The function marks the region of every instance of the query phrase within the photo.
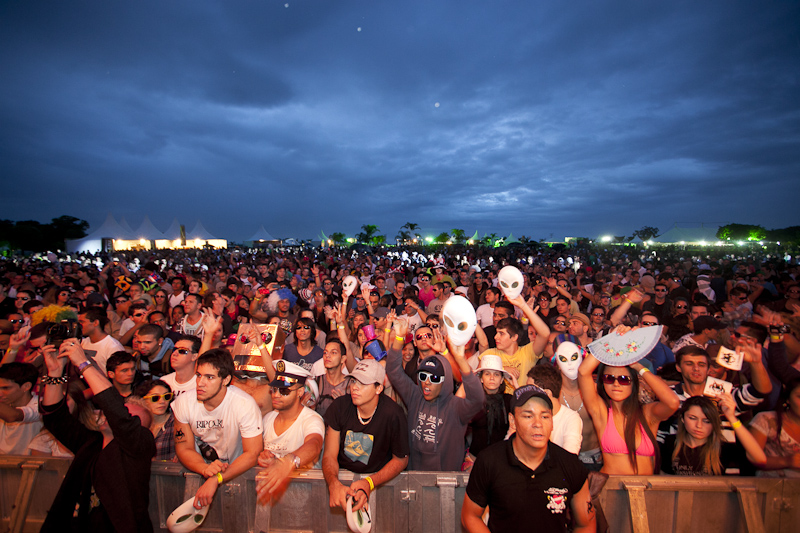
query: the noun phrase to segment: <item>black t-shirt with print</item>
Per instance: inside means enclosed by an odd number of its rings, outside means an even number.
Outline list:
[[[552,532],[567,531],[567,511],[575,494],[581,490],[588,476],[588,471],[577,457],[554,444],[549,443],[546,457],[534,472],[516,457],[513,448],[514,435],[511,439],[494,444],[487,448],[478,456],[471,472],[466,490],[467,496],[480,507],[490,507],[488,528],[493,532],[522,530],[535,527],[535,531]]]
[[[409,445],[406,416],[402,409],[391,399],[381,393],[375,414],[365,426],[359,421],[357,409],[353,404],[350,395],[345,395],[335,399],[328,408],[324,418],[327,426],[340,433],[338,460],[339,467],[356,473],[374,473],[384,467],[394,456],[401,458],[409,456]]]

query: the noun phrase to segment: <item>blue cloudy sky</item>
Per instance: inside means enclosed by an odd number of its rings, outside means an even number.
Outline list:
[[[377,224],[391,241],[404,222],[418,223],[426,234],[458,229],[545,238],[628,234],[642,226],[754,223],[774,228],[800,224],[800,3],[793,1],[458,1],[426,2],[270,0],[226,1],[14,1],[0,3],[0,218],[44,221],[67,213],[99,226],[109,212],[137,227],[146,214],[163,231],[175,217],[190,229],[199,218],[212,234],[234,240],[248,239],[262,224],[276,237],[314,238],[321,231],[354,234],[362,224]]]

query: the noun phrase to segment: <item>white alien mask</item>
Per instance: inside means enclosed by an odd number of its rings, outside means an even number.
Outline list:
[[[358,284],[358,280],[353,276],[347,276],[343,281],[343,292],[346,297],[350,297],[354,292]]]
[[[515,266],[505,266],[499,271],[498,275],[499,285],[502,291],[509,300],[519,297],[523,289],[524,281],[522,273]]]
[[[188,533],[195,530],[203,523],[210,506],[205,506],[200,509],[196,509],[193,504],[196,497],[192,497],[174,510],[167,519],[166,524],[170,532],[175,533]]]
[[[442,309],[442,316],[448,336],[453,345],[458,346],[465,346],[473,336],[477,325],[477,320],[475,311],[468,299],[460,296],[455,296],[448,299]]]
[[[582,348],[571,342],[566,341],[560,344],[555,353],[557,363],[562,373],[570,380],[576,380],[578,376],[578,369],[583,359],[582,352]]]

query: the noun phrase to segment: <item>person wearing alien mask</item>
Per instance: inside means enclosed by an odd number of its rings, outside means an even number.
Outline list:
[[[572,342],[566,341],[560,343],[555,351],[555,362],[561,373],[562,384],[560,398],[561,403],[568,408],[577,412],[583,422],[581,447],[579,457],[584,464],[589,470],[598,471],[602,468],[603,462],[598,439],[588,411],[584,408],[577,381],[579,367],[583,359],[583,348]]]

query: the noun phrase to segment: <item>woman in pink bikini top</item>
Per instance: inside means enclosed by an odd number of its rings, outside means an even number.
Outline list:
[[[579,369],[578,382],[584,404],[592,420],[596,432],[599,436],[604,464],[601,472],[617,475],[653,475],[658,461],[655,435],[660,422],[667,419],[679,409],[680,401],[675,392],[660,378],[637,362],[625,367],[613,367],[602,364],[588,351]],[[659,400],[642,406],[639,402],[639,379],[643,379]],[[596,368],[598,373],[596,384],[591,377]]]

